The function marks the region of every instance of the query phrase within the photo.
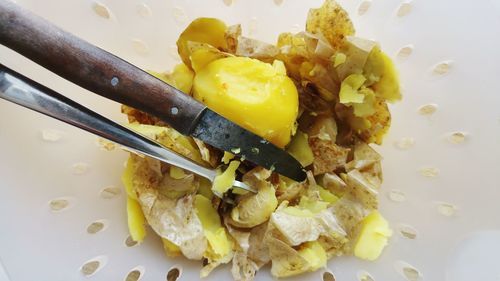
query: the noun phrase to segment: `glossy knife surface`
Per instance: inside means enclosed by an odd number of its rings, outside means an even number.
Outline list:
[[[245,159],[290,178],[299,181],[305,180],[306,174],[300,163],[288,153],[272,144],[264,139],[246,130],[207,108],[200,117],[197,125],[191,133],[192,136],[202,140],[207,143],[223,150],[228,151]]]

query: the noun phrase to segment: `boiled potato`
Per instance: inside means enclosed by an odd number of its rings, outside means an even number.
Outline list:
[[[137,200],[137,196],[133,188],[134,167],[134,163],[132,158],[130,156],[127,161],[126,166],[121,178],[123,184],[127,194],[130,198]]]
[[[301,245],[298,251],[299,255],[303,257],[304,259],[308,261],[309,266],[308,271],[314,271],[318,269],[326,266],[327,256],[325,251],[319,242],[315,241],[310,241],[312,242],[307,242]]]
[[[255,59],[240,57],[228,57],[211,62],[196,74],[194,81],[194,97],[215,111],[236,123],[280,147],[284,147],[290,140],[295,121],[298,113],[298,93],[293,81],[287,77],[281,62],[275,61],[275,66]]]
[[[240,162],[238,161],[231,161],[227,169],[222,173],[221,174],[216,176],[214,180],[212,188],[212,192],[222,197],[223,193],[227,192],[233,186],[236,176],[236,170],[238,169]]]
[[[370,125],[368,128],[360,130],[359,136],[363,140],[368,143],[372,143],[381,144],[384,136],[390,128],[391,120],[391,115],[386,102],[380,98],[376,98],[373,106],[375,113],[369,116],[362,119],[369,123]]]
[[[354,255],[359,258],[372,261],[377,259],[388,242],[388,238],[392,235],[392,232],[387,221],[386,221],[378,211],[373,211],[361,221],[362,227],[357,241],[354,248]]]
[[[232,251],[232,246],[224,227],[221,225],[221,221],[218,213],[212,205],[210,200],[203,196],[198,194],[195,198],[194,206],[196,210],[196,213],[202,224],[205,236],[207,239],[210,246],[205,254],[210,260],[218,260],[228,255]]]
[[[297,275],[303,273],[307,271],[309,265],[307,261],[293,248],[289,245],[282,241],[272,236],[267,236],[269,237],[265,237],[265,242],[269,250],[269,255],[271,259],[272,263],[271,272],[272,276],[279,278],[287,277]]]
[[[306,272],[314,271],[326,265],[327,258],[325,250],[322,247],[319,242],[307,242],[301,245],[298,250],[296,250],[280,240],[273,237],[269,237],[266,242],[267,242],[272,262],[271,273],[274,277],[280,278],[294,276]]]
[[[235,155],[229,152],[227,152],[225,151],[221,160],[223,164],[229,164],[230,160],[232,160],[235,156]]]
[[[171,79],[173,82],[173,86],[174,86],[183,92],[187,94],[190,94],[194,77],[194,74],[192,70],[187,66],[183,63],[182,63],[175,66],[173,71],[171,74]]]
[[[398,74],[392,61],[377,45],[371,51],[364,67],[364,74],[372,84],[375,94],[379,97],[385,99],[390,102],[400,101],[401,97]]]
[[[145,223],[145,218],[140,205],[137,201],[129,197],[127,199],[127,206],[128,226],[130,235],[133,240],[139,242],[143,241],[146,234]]]
[[[374,114],[375,112],[375,98],[376,100],[375,93],[369,88],[362,87],[358,92],[364,96],[364,99],[362,103],[356,103],[352,104],[353,110],[354,115],[358,117],[366,117]]]
[[[208,179],[201,177],[199,177],[199,187],[197,193],[202,195],[211,200],[212,199],[214,195],[212,191],[211,192],[212,185],[212,181],[211,183]]]
[[[364,95],[358,91],[366,80],[366,78],[361,74],[351,74],[342,81],[340,90],[339,95],[340,103],[346,104],[357,103],[362,103],[364,99]]]
[[[314,156],[308,142],[308,138],[307,134],[297,131],[296,135],[293,138],[290,144],[287,148],[287,152],[300,162],[300,164],[304,167],[308,166],[313,163]]]
[[[189,26],[182,32],[177,41],[177,46],[179,54],[182,60],[187,66],[191,67],[190,54],[188,46],[188,42],[192,41],[193,42],[206,43],[216,48],[227,49],[227,43],[225,37],[227,27],[225,23],[218,19],[212,18],[197,18],[189,24]]]
[[[129,232],[133,240],[138,242],[142,242],[146,234],[145,225],[145,218],[142,210],[140,205],[137,201],[137,196],[133,189],[133,181],[134,166],[133,159],[129,156],[126,167],[122,175],[122,182],[126,190],[127,196],[127,217]]]
[[[172,179],[179,180],[184,178],[187,176],[183,169],[180,168],[175,166],[170,166],[169,174]]]
[[[227,57],[228,56],[218,50],[210,46],[207,47],[209,48],[201,48],[192,52],[190,56],[191,65],[194,71],[197,72],[201,71],[203,68],[211,62],[221,58]]]
[[[326,189],[320,186],[317,186],[318,192],[321,199],[323,201],[331,204],[336,202],[340,199],[332,193]]]
[[[303,210],[306,210],[312,212],[313,214],[318,213],[324,210],[328,207],[329,203],[324,201],[320,201],[315,198],[310,198],[306,196],[302,196],[300,199],[298,207]],[[297,208],[295,207],[288,207],[291,208]]]

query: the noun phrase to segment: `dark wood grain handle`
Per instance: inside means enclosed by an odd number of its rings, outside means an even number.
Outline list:
[[[63,30],[34,14],[20,7],[8,0],[0,0],[0,43],[64,78],[90,91],[110,99],[149,113],[160,118],[183,134],[189,134],[199,117],[206,107],[180,91],[121,59]]]

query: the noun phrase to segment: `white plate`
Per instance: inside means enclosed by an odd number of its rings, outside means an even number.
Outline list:
[[[385,182],[381,196],[381,209],[395,230],[389,245],[377,262],[365,262],[350,258],[333,259],[328,266],[339,281],[356,280],[365,270],[376,280],[405,280],[403,268],[411,266],[421,274],[421,279],[454,281],[477,280],[500,281],[498,254],[500,250],[499,185],[500,159],[500,94],[498,87],[500,72],[500,5],[498,1],[417,0],[410,2],[395,0],[373,1],[363,16],[357,13],[362,1],[340,1],[350,13],[360,36],[380,41],[385,51],[393,57],[400,71],[405,99],[392,107],[393,126],[380,150],[384,157]],[[164,256],[160,242],[151,232],[143,245],[128,248],[124,243],[127,235],[124,192],[111,199],[103,199],[99,192],[106,187],[121,188],[120,176],[126,154],[118,151],[108,152],[99,149],[94,136],[4,101],[0,101],[0,261],[7,274],[0,273],[0,279],[23,280],[86,280],[79,270],[85,262],[98,258],[102,266],[89,280],[124,280],[128,272],[139,266],[143,280],[164,280],[169,268],[175,264],[183,268],[181,280],[197,280],[201,262],[189,262],[182,258],[170,259]],[[66,29],[143,68],[165,70],[171,68],[179,59],[171,54],[178,34],[189,21],[199,16],[216,16],[230,24],[242,23],[245,33],[272,43],[281,31],[297,31],[303,27],[308,7],[318,7],[321,1],[280,0],[244,1],[180,1],[152,0],[136,1],[102,0],[109,12],[109,19],[96,15],[92,1],[20,0],[18,2]],[[0,62],[120,122],[124,120],[117,104],[91,94],[61,79],[8,50],[0,47]],[[59,212],[51,212],[48,201],[59,198],[69,199],[69,207]],[[214,271],[207,280],[231,280],[228,266]],[[58,130],[62,138],[54,142],[42,140],[44,130]],[[95,221],[104,222],[104,230],[94,234],[87,234],[87,226]],[[437,111],[429,115],[419,114],[419,107],[429,104],[437,104]],[[450,143],[448,136],[454,132],[463,132],[466,136],[462,143]],[[399,233],[402,226],[416,230],[416,239],[409,239]],[[322,280],[320,271],[289,280]],[[449,66],[447,73],[435,74],[434,68],[443,62]],[[270,280],[269,270],[265,268],[258,273],[256,280]],[[405,57],[397,56],[400,49],[409,46],[412,52]],[[420,174],[425,167],[427,172],[436,172],[436,177],[430,178]],[[78,162],[88,165],[82,174],[75,174],[82,165],[72,166]],[[389,199],[391,194],[393,199],[406,199],[402,203]]]

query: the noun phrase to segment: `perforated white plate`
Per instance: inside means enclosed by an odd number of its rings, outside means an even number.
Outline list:
[[[455,0],[376,1],[342,0],[342,4],[350,13],[360,36],[377,40],[394,59],[400,71],[405,100],[392,107],[393,126],[382,147],[378,149],[384,156],[385,181],[381,197],[381,209],[395,230],[389,245],[377,263],[365,262],[352,258],[333,259],[328,265],[338,281],[360,280],[366,273],[375,281],[420,280],[440,281],[500,280],[500,217],[500,186],[498,176],[500,169],[500,97],[498,86],[500,71],[500,3],[496,0],[469,1]],[[126,154],[120,151],[107,152],[98,147],[94,136],[4,101],[0,100],[0,280],[24,281],[33,280],[124,280],[131,270],[141,271],[141,280],[165,280],[168,270],[176,264],[182,268],[181,280],[197,280],[201,264],[180,258],[170,259],[163,255],[161,243],[154,235],[148,235],[145,244],[130,247],[126,245],[127,232],[124,192],[113,193],[121,189],[120,176]],[[219,0],[203,1],[146,0],[138,1],[102,0],[100,4],[87,0],[18,0],[19,4],[28,8],[81,37],[145,69],[168,70],[178,61],[174,46],[177,36],[189,21],[200,16],[215,16],[231,24],[242,22],[245,34],[273,43],[281,31],[299,31],[303,26],[308,8],[320,6],[321,1],[280,0],[244,1]],[[118,121],[124,121],[117,104],[91,94],[59,78],[5,48],[0,48],[0,62]],[[100,267],[90,278],[82,275],[81,266],[90,261],[100,261]],[[212,272],[208,280],[232,280],[227,266]],[[319,271],[289,280],[321,280],[323,272]],[[257,280],[271,280],[267,267],[257,273]]]

